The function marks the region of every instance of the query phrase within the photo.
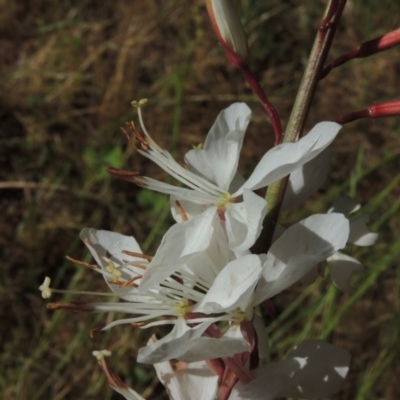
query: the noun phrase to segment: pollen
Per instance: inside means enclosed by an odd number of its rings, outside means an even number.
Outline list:
[[[188,299],[184,299],[175,306],[177,312],[177,316],[180,317],[184,317],[189,311],[190,304]]]
[[[242,322],[248,320],[246,313],[239,308],[237,308],[232,311],[231,310],[231,314],[233,322],[240,324]]]
[[[106,357],[111,356],[112,352],[108,350],[102,350],[98,351],[94,351],[92,352],[93,356],[95,356],[98,361],[103,360],[105,356]]]
[[[108,263],[107,267],[104,269],[108,272],[111,273],[112,277],[112,281],[113,283],[117,283],[122,275],[122,272],[116,267],[114,263],[110,260]]]
[[[131,102],[131,106],[135,108],[138,108],[144,106],[148,101],[148,99],[142,99],[138,101],[135,101],[137,100]]]
[[[52,293],[51,290],[50,286],[51,280],[49,277],[45,277],[45,279],[42,285],[40,286],[39,287],[39,291],[40,289],[43,298],[45,299],[50,298]]]
[[[220,199],[220,200],[217,204],[217,206],[221,208],[226,206],[227,204],[232,203],[235,201],[235,197],[234,197],[229,193],[225,193]]]

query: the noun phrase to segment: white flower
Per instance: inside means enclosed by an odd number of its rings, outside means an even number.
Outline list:
[[[102,329],[107,329],[120,324],[133,324],[144,328],[168,324],[173,326],[171,332],[156,343],[140,349],[138,361],[148,363],[163,362],[172,359],[193,362],[211,358],[226,357],[249,350],[250,346],[238,327],[242,321],[252,319],[255,306],[285,289],[299,279],[317,263],[327,258],[345,245],[348,235],[348,222],[342,214],[315,215],[289,228],[272,246],[266,255],[260,256],[249,254],[235,258],[232,252],[227,251],[227,240],[215,214],[213,223],[208,224],[214,229],[208,239],[210,245],[196,255],[180,257],[186,261],[173,263],[174,256],[165,264],[153,264],[161,249],[151,261],[145,258],[134,238],[110,232],[88,229],[82,230],[81,237],[100,266],[97,271],[102,273],[112,291],[126,301],[117,303],[57,303],[51,308],[64,308],[76,311],[105,312],[122,312],[133,316],[113,321]],[[229,328],[223,337],[214,337],[206,332],[211,325],[220,321],[229,321]],[[176,244],[165,239],[162,251],[168,254],[182,255],[182,251],[176,248]],[[147,269],[151,272],[146,283],[143,279]],[[196,222],[197,217],[183,225],[187,227]]]
[[[355,289],[351,284],[352,277],[357,273],[361,273],[364,269],[363,265],[358,260],[343,253],[337,252],[327,259],[327,263],[333,283],[341,290],[347,293],[352,293]],[[350,220],[350,232],[348,242],[360,246],[369,246],[374,245],[378,238],[378,234],[370,231],[367,225],[369,218],[368,214]],[[349,215],[359,210],[361,206],[351,198],[343,196],[334,201],[332,208],[327,212],[340,212],[346,215]]]
[[[255,306],[279,293],[306,275],[315,265],[329,257],[345,246],[349,235],[349,221],[341,214],[332,213],[327,215],[314,215],[290,227],[274,242],[266,256],[247,255],[230,262],[216,278],[213,284],[200,302],[192,308],[194,312],[213,313],[231,312],[240,310],[243,318],[248,318]],[[239,318],[237,314],[231,313],[232,320]]]
[[[143,255],[140,248],[134,238],[107,231],[97,231],[93,229],[84,229],[80,236],[100,266],[96,271],[101,273],[112,291],[127,302],[81,303],[52,303],[47,306],[52,309],[62,309],[87,312],[120,312],[134,316],[113,321],[101,329],[106,330],[120,324],[133,324],[144,329],[159,325],[173,325],[171,332],[149,348],[150,344],[139,351],[138,361],[149,363],[162,362],[175,358],[188,362],[192,362],[217,357],[224,357],[249,350],[249,344],[240,332],[231,337],[235,327],[230,328],[221,339],[203,335],[213,322],[231,319],[227,317],[192,313],[193,305],[201,301],[210,286],[219,272],[234,254],[228,251],[226,237],[215,215],[217,229],[208,239],[212,244],[197,256],[201,259],[193,261],[193,254],[185,255],[185,246],[182,246],[181,259],[187,262],[166,264],[153,264],[160,250],[151,261],[146,259],[151,257]],[[138,286],[142,280],[145,270],[152,265],[155,271],[151,276],[158,278],[149,287],[139,290]],[[168,240],[164,240],[163,250],[166,254],[180,256],[174,240],[168,248]],[[180,224],[187,227],[197,222],[195,218],[186,224]],[[159,278],[158,273],[160,267],[165,269]]]
[[[142,145],[139,151],[189,188],[180,187],[154,180],[136,173],[119,173],[120,176],[140,186],[171,195],[172,212],[178,222],[202,213],[209,208],[219,215],[228,237],[230,248],[238,254],[246,252],[254,243],[260,233],[266,210],[266,201],[261,197],[252,192],[267,186],[289,174],[321,153],[333,140],[341,126],[332,122],[323,122],[318,124],[304,137],[295,143],[283,143],[271,149],[264,155],[246,182],[237,172],[238,162],[244,136],[250,117],[250,109],[243,103],[236,103],[221,112],[206,139],[203,149],[195,149],[188,152],[185,157],[187,169],[175,162],[170,154],[155,143],[145,129],[139,106],[139,115],[144,135],[140,133],[133,127],[135,135]]]
[[[322,187],[327,177],[329,171],[332,154],[331,150],[327,148],[310,161],[299,168],[293,171],[290,175],[281,208],[283,210],[289,210],[301,204]]]

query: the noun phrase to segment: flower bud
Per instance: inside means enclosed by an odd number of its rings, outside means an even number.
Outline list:
[[[237,12],[235,8],[233,0],[206,0],[207,9],[214,29],[220,41],[226,52],[231,63],[236,66],[241,64],[248,56],[248,48],[246,35]]]
[[[342,124],[352,122],[352,121],[364,118],[379,118],[391,116],[400,116],[400,100],[393,100],[385,102],[374,104],[364,109],[344,115],[335,122]]]

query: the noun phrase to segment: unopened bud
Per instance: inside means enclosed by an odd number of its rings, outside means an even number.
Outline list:
[[[395,46],[400,44],[400,28],[395,30],[376,38],[366,42],[361,43],[358,47],[342,55],[334,60],[330,63],[325,66],[321,74],[320,79],[324,78],[331,70],[340,66],[353,59],[360,58],[364,58],[378,53],[389,49]]]
[[[206,0],[207,9],[214,29],[220,41],[226,52],[231,63],[236,66],[240,65],[248,56],[248,48],[246,35],[235,7],[233,0]]]
[[[400,100],[394,100],[381,103],[374,104],[366,108],[346,115],[336,120],[337,123],[344,124],[356,120],[364,118],[379,118],[391,116],[400,116]]]

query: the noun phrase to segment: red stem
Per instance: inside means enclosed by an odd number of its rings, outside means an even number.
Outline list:
[[[256,79],[254,75],[249,68],[247,63],[245,62],[240,63],[239,67],[248,83],[255,94],[259,99],[264,108],[268,114],[270,118],[274,130],[275,138],[275,145],[280,144],[282,139],[282,128],[279,116],[275,108],[267,98],[257,79]]]
[[[372,105],[364,109],[353,112],[345,115],[341,117],[336,120],[339,124],[345,124],[359,119],[366,118],[379,118],[391,116],[400,116],[400,100],[395,100],[391,101],[385,102]]]
[[[323,70],[320,76],[320,79],[323,79],[332,69],[336,68],[353,59],[358,58],[362,58],[370,56],[386,50],[391,48],[400,43],[400,28],[386,34],[366,42],[361,43],[358,47],[353,49],[337,58],[330,63],[324,66]]]

